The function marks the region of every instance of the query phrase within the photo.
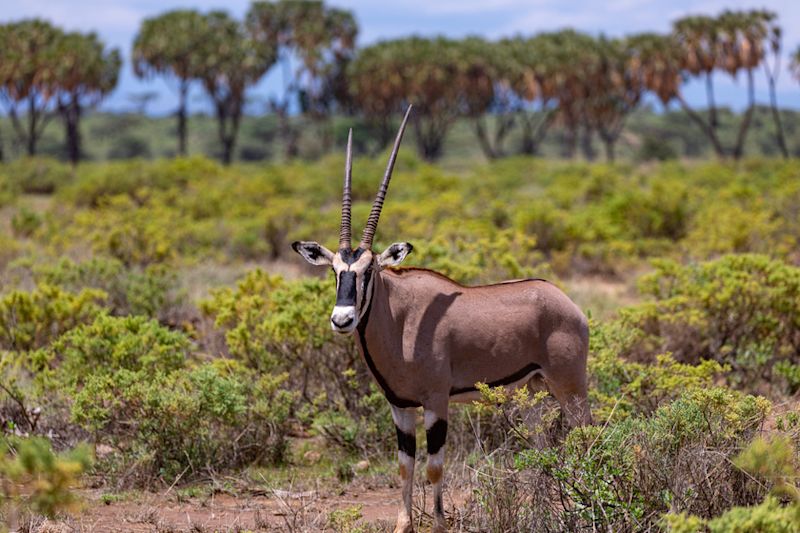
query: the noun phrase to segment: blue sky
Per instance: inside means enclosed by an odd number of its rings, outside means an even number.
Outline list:
[[[800,44],[800,0],[763,0],[759,2],[736,0],[670,0],[607,0],[603,2],[579,0],[409,0],[394,2],[375,0],[327,0],[327,4],[352,10],[360,24],[359,45],[410,34],[451,36],[480,35],[490,38],[570,27],[596,34],[603,33],[613,36],[642,31],[667,31],[672,20],[687,14],[716,14],[726,8],[768,8],[778,13],[784,32],[784,51],[795,50]],[[247,0],[3,0],[0,22],[30,17],[41,17],[69,30],[96,31],[107,43],[120,48],[127,60],[133,38],[142,19],[173,8],[224,9],[241,18],[250,4]],[[169,84],[159,79],[146,82],[136,79],[126,61],[118,88],[103,104],[103,109],[124,110],[133,108],[129,95],[156,90],[159,95],[148,111],[160,114],[172,112],[177,100]],[[739,109],[744,105],[745,81],[743,75],[738,81],[720,74],[717,83],[718,103]],[[784,67],[778,83],[780,105],[800,109],[800,83],[792,78],[786,68],[788,61],[784,58]],[[258,86],[251,90],[251,111],[260,112],[266,97],[279,91],[280,83],[276,67]],[[687,99],[694,105],[703,105],[706,97],[700,83],[692,83],[686,89]],[[207,103],[198,87],[190,100],[193,110],[207,109]],[[760,74],[757,81],[757,99],[767,103],[766,83]]]

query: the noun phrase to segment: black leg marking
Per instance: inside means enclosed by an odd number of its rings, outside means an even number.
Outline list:
[[[415,457],[416,449],[416,439],[415,435],[403,432],[400,428],[396,426],[397,439],[398,443],[398,449],[413,459]]]
[[[444,514],[443,511],[443,506],[442,497],[440,493],[435,495],[434,501],[434,505],[435,515],[441,516]]]
[[[448,424],[446,420],[439,419],[426,431],[427,443],[427,450],[429,455],[435,454],[445,445]]]

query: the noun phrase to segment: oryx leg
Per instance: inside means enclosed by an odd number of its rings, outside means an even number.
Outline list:
[[[434,523],[432,533],[443,533],[448,531],[443,508],[443,473],[445,446],[448,423],[448,398],[444,398],[430,407],[425,406],[424,419],[426,433],[428,460],[426,472],[428,480],[433,488]]]
[[[402,505],[399,511],[394,533],[413,533],[412,510],[412,496],[416,446],[416,408],[399,408],[392,405],[391,410],[397,433],[399,471],[402,487]]]
[[[547,379],[547,385],[549,390],[559,403],[568,423],[572,427],[584,426],[592,424],[592,420],[591,411],[589,407],[587,386],[585,373],[576,376],[566,377],[559,379]]]
[[[563,413],[571,427],[588,425],[592,423],[592,419],[588,401],[587,365],[588,349],[588,330],[581,336],[576,336],[572,333],[558,332],[552,333],[548,339],[548,348],[551,364],[546,367],[543,372],[548,389],[560,404]]]

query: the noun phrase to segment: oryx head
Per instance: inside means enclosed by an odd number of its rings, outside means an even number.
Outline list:
[[[318,243],[311,241],[297,241],[292,244],[293,249],[314,265],[330,265],[336,276],[336,301],[330,320],[333,331],[343,333],[353,332],[369,306],[375,274],[385,267],[399,264],[413,248],[410,243],[395,243],[378,255],[372,249],[372,243],[401,141],[411,109],[409,105],[396,137],[383,179],[375,199],[363,233],[361,242],[357,248],[351,247],[351,190],[352,168],[352,129],[348,137],[339,243],[338,251],[334,253]]]

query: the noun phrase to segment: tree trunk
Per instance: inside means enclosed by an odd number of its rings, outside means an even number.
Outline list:
[[[770,101],[770,105],[775,126],[777,143],[784,159],[788,159],[789,155],[779,110],[777,105],[776,86],[775,76],[769,75],[767,77],[769,85]]]
[[[492,144],[491,148],[494,154],[494,158],[505,157],[505,151],[503,147],[504,141],[509,133],[513,128],[516,123],[516,120],[514,114],[510,112],[503,112],[495,116],[495,127],[493,139],[489,139]]]
[[[70,95],[66,103],[59,102],[59,107],[65,126],[65,137],[67,148],[68,157],[73,166],[77,164],[81,157],[81,144],[80,125],[81,111],[79,103],[75,95]]]
[[[712,71],[706,73],[706,88],[708,104],[709,122],[710,128],[716,132],[718,125],[718,119],[713,89]]]
[[[179,105],[177,112],[177,124],[178,146],[178,154],[181,156],[187,156],[187,104],[189,84],[189,80],[182,80],[180,84]]]
[[[615,141],[617,140],[609,136],[601,136],[602,138],[605,149],[605,153],[607,162],[612,163],[615,161]]]
[[[232,139],[226,136],[222,141],[223,145],[223,149],[222,160],[223,164],[226,166],[230,165],[232,161],[232,157],[233,147]]]
[[[0,122],[0,163],[4,162],[5,158],[4,155],[4,146],[2,134],[2,128],[3,124],[1,120]]]
[[[224,100],[217,103],[218,135],[223,148],[222,159],[223,164],[227,166],[232,162],[239,128],[242,111],[242,102],[236,99],[230,100],[229,97]]]
[[[678,94],[676,97],[681,107],[694,122],[698,125],[709,140],[717,156],[721,158],[725,158],[725,152],[718,138],[714,129],[709,126],[697,112],[692,109],[685,100],[682,95]]]
[[[752,69],[747,69],[748,87],[748,108],[743,117],[739,130],[733,152],[734,159],[738,160],[743,156],[744,145],[751,121],[755,105],[754,84],[754,77]]]
[[[292,125],[288,112],[288,100],[281,104],[277,103],[273,103],[272,107],[278,118],[280,134],[284,142],[284,156],[287,161],[296,158],[299,154],[299,130]]]
[[[285,159],[290,160],[296,158],[299,154],[299,133],[298,129],[292,125],[289,115],[290,98],[292,94],[296,92],[296,86],[290,63],[290,54],[284,49],[279,55],[278,61],[281,66],[284,87],[283,100],[273,102],[272,107],[278,116],[281,135],[285,144],[284,149]]]
[[[555,114],[551,111],[545,110],[541,112],[545,115],[534,125],[534,115],[523,112],[522,125],[522,136],[521,153],[528,155],[536,155],[538,151],[539,146],[543,140]]]
[[[37,115],[35,107],[35,97],[32,93],[28,100],[29,106],[27,119],[28,119],[27,147],[26,147],[28,156],[32,156],[36,154],[36,150],[37,138],[36,134],[37,128]]]
[[[488,160],[496,159],[498,156],[489,138],[484,121],[483,116],[474,117],[475,130],[480,146]]]
[[[436,120],[428,117],[426,125],[423,119],[416,119],[414,122],[416,133],[418,149],[421,156],[427,161],[434,161],[440,157],[447,128],[445,121],[438,125]]]
[[[585,158],[589,161],[594,161],[596,157],[596,153],[592,144],[592,129],[587,126],[583,130],[583,134],[581,137],[581,148]]]
[[[567,124],[565,127],[565,143],[562,149],[562,157],[569,159],[574,159],[577,148],[578,134],[576,126],[572,124]]]

